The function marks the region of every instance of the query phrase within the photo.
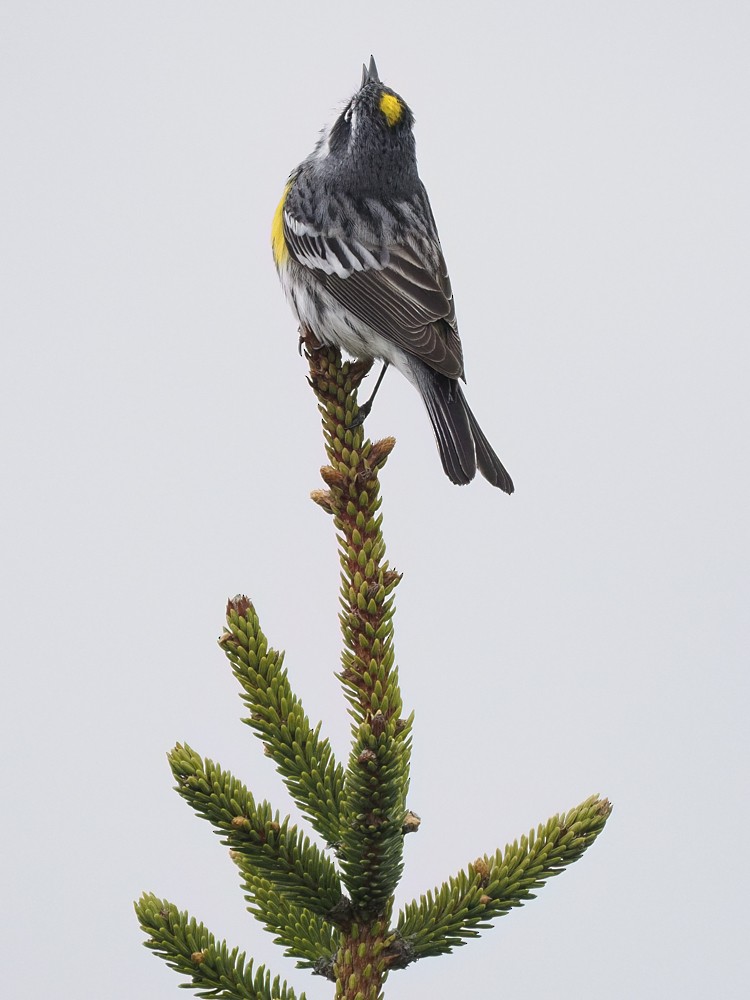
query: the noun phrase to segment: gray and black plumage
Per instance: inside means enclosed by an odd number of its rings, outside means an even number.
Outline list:
[[[428,196],[417,171],[412,112],[401,98],[380,81],[373,59],[363,70],[362,85],[332,126],[323,132],[315,148],[290,177],[273,221],[272,246],[282,285],[301,325],[311,330],[321,342],[339,346],[356,358],[377,358],[396,366],[420,392],[433,428],[445,474],[456,484],[466,484],[474,478],[477,468],[490,483],[511,494],[513,482],[481,430],[466,401],[459,379],[465,381],[463,357],[450,282]]]

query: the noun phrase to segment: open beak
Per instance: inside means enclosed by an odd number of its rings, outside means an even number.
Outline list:
[[[373,56],[371,55],[369,66],[363,64],[362,79],[360,89],[361,89],[370,82],[381,83],[378,73],[376,64]]]

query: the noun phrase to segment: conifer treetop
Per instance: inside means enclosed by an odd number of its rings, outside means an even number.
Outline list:
[[[267,802],[258,803],[246,786],[222,767],[181,742],[168,754],[177,792],[220,838],[236,868],[249,911],[299,966],[334,983],[336,1000],[381,1000],[388,975],[418,960],[445,954],[492,926],[492,921],[533,898],[537,890],[581,856],[600,834],[612,810],[608,800],[594,796],[541,824],[508,846],[478,859],[392,916],[394,893],[403,869],[403,839],[419,829],[420,817],[407,807],[413,716],[404,712],[394,651],[394,597],[401,575],[388,564],[382,530],[380,474],[395,444],[393,437],[372,443],[358,424],[357,390],[370,365],[342,361],[338,350],[320,345],[308,331],[301,336],[322,423],[327,462],[320,472],[326,488],[313,490],[312,498],[334,521],[341,568],[339,621],[342,637],[340,680],[351,721],[351,746],[346,764],[337,761],[320,723],[312,725],[291,685],[282,653],[270,647],[252,601],[241,595],[228,601],[225,630],[218,641],[238,682],[247,722],[276,767],[290,797],[322,847]],[[290,986],[214,936],[187,913],[149,893],[135,904],[147,947],[179,973],[197,996],[249,1000],[298,1000]]]

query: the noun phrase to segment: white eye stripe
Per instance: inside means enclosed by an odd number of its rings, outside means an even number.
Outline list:
[[[350,132],[348,144],[348,148],[351,150],[357,128],[357,111],[353,106],[349,109],[350,115],[349,121],[350,127]]]

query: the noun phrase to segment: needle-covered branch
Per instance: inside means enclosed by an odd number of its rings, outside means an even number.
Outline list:
[[[365,438],[362,426],[352,426],[358,413],[357,388],[370,366],[342,361],[337,349],[321,347],[309,333],[305,342],[310,371],[310,383],[318,399],[329,465],[322,468],[320,473],[329,490],[314,492],[313,499],[333,516],[337,534],[341,567],[340,620],[344,642],[341,679],[356,726],[370,720],[378,711],[387,719],[399,717],[403,710],[394,661],[393,636],[393,592],[401,577],[385,560],[385,545],[383,541],[379,474],[395,444],[392,438],[373,443]]]
[[[283,654],[269,647],[252,603],[245,597],[239,595],[227,604],[227,629],[219,641],[243,690],[242,699],[251,714],[247,722],[263,742],[267,752],[273,759],[294,801],[326,842],[333,844],[339,840],[338,820],[343,783],[343,769],[336,762],[328,740],[319,738],[320,724],[313,730],[299,700],[292,691],[283,662]]]
[[[402,872],[403,824],[410,763],[410,720],[401,719],[402,705],[393,647],[393,592],[401,576],[387,566],[382,529],[379,472],[394,444],[391,439],[373,444],[367,439],[361,426],[354,426],[358,412],[356,390],[368,367],[342,362],[338,350],[322,347],[308,334],[305,343],[310,370],[310,383],[318,399],[329,465],[320,470],[329,490],[313,498],[333,516],[338,538],[341,569],[340,614],[343,642],[341,679],[354,722],[352,751],[346,773],[341,815],[339,852],[343,878],[355,910],[371,916],[384,915]]]
[[[549,878],[559,874],[582,855],[602,831],[611,811],[611,804],[606,800],[593,795],[571,811],[553,817],[545,824],[493,855],[481,858],[437,889],[406,905],[399,916],[396,927],[399,938],[407,944],[412,960],[446,953],[478,934],[478,930],[492,926],[491,921],[536,896],[532,890],[542,887]]]
[[[403,862],[403,831],[409,775],[411,720],[388,720],[378,712],[371,723],[362,723],[357,733],[349,763],[343,805],[341,864],[342,876],[355,909],[366,914],[377,915],[384,914],[402,874]]]
[[[243,784],[210,760],[202,758],[189,747],[178,744],[169,755],[170,765],[177,782],[176,789],[198,814],[209,821],[228,847],[245,858],[254,871],[270,881],[291,902],[324,916],[340,911],[342,904],[342,892],[339,877],[333,864],[322,851],[285,819],[281,820],[267,802],[256,803],[252,795]]]
[[[277,976],[272,982],[270,973],[262,965],[254,971],[252,960],[246,961],[245,953],[235,949],[230,950],[224,941],[218,942],[202,923],[198,923],[184,911],[179,911],[174,905],[151,894],[144,894],[135,905],[136,913],[142,929],[148,936],[144,945],[165,960],[170,967],[190,980],[182,986],[197,991],[197,996],[203,998],[225,998],[229,1000],[295,1000],[296,994]],[[306,1000],[303,992],[298,1000]]]
[[[231,852],[239,868],[249,912],[261,922],[269,933],[275,935],[274,941],[285,949],[285,956],[297,959],[297,967],[310,969],[321,975],[333,980],[333,964],[338,945],[338,933],[331,922],[303,907],[290,903],[285,895],[278,892],[274,884],[256,873],[247,857]]]

